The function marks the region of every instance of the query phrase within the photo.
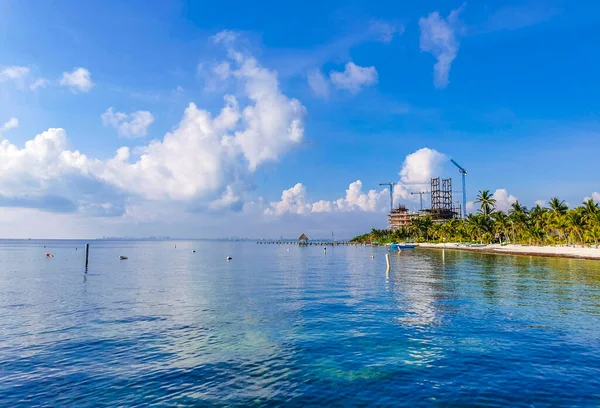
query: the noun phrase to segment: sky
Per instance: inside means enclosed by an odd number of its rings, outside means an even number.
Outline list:
[[[558,196],[574,207],[590,196],[599,201],[600,108],[598,70],[600,3],[560,1],[342,1],[296,3],[265,1],[259,6],[248,2],[144,1],[31,2],[0,0],[0,215],[0,238],[90,238],[106,236],[165,236],[194,238],[299,236],[348,238],[375,228],[385,228],[390,196],[383,183],[395,182],[394,201],[415,210],[420,206],[417,192],[429,190],[430,177],[452,177],[455,203],[462,199],[460,175],[450,158],[466,169],[467,210],[472,211],[479,190],[489,189],[504,211],[517,200],[529,207]]]

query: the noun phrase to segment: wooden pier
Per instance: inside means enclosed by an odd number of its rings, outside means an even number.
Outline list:
[[[348,245],[361,246],[364,244],[356,243],[352,243],[348,241],[337,241],[333,242],[329,241],[316,241],[300,242],[289,240],[291,241],[271,240],[262,240],[255,243],[265,245],[287,245],[310,246],[337,246]]]

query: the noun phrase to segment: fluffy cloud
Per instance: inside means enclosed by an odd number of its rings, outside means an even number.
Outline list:
[[[20,89],[27,87],[33,91],[46,86],[48,84],[48,80],[44,78],[34,78],[29,67],[17,66],[12,66],[0,70],[0,82],[6,82],[11,81],[16,83]]]
[[[511,205],[517,201],[517,197],[508,193],[506,189],[498,189],[493,193],[493,197],[496,201],[495,209],[505,212],[508,212],[511,207]]]
[[[5,122],[1,128],[0,126],[0,135],[4,132],[5,132],[11,129],[16,128],[18,127],[19,123],[18,119],[14,117],[11,117],[6,123]]]
[[[422,190],[430,184],[431,178],[439,175],[442,171],[442,167],[449,160],[446,155],[430,148],[422,148],[406,156],[400,172],[400,182],[395,186],[394,193],[394,201],[401,199],[412,199],[416,198],[409,193],[415,189]],[[413,185],[417,187],[410,187]]]
[[[289,189],[283,191],[280,201],[270,203],[269,207],[265,210],[265,214],[270,215],[319,213],[340,213],[357,211],[370,212],[387,211],[389,207],[389,193],[387,189],[363,191],[362,181],[358,180],[349,185],[345,197],[330,201],[320,200],[312,203],[308,198],[305,186],[301,182]],[[400,180],[394,187],[394,201],[396,202],[401,199],[415,199],[409,192],[415,189],[414,185],[428,185],[432,177],[440,174],[443,166],[448,160],[447,156],[433,149],[422,148],[406,156],[400,174]]]
[[[306,202],[306,188],[302,183],[298,183],[293,187],[283,191],[281,196],[281,200],[277,202],[271,202],[270,207],[265,210],[265,214],[277,216],[282,215],[287,213],[292,214],[307,214],[311,212],[311,204]]]
[[[348,62],[345,66],[345,70],[342,72],[330,71],[330,77],[331,81],[336,88],[348,90],[352,93],[357,93],[364,87],[378,82],[378,75],[374,66],[368,67],[362,67],[357,65],[352,62]]]
[[[24,78],[30,74],[30,68],[21,66],[10,66],[12,67],[7,67],[0,71],[0,82],[8,81],[13,80],[18,80]]]
[[[544,200],[536,200],[534,203],[534,205],[539,205],[540,207],[544,207],[546,203],[546,201]]]
[[[228,185],[224,193],[218,199],[213,201],[209,204],[209,208],[214,210],[233,209],[239,209],[242,203],[242,199],[240,195],[234,191],[234,186]]]
[[[60,85],[69,87],[72,91],[77,92],[88,92],[93,88],[94,84],[91,79],[91,73],[86,69],[81,67],[77,67],[71,72],[64,72],[61,80]]]
[[[366,193],[362,193],[362,182],[358,180],[349,185],[348,189],[346,191],[346,196],[335,201],[332,204],[337,211],[344,212],[359,210],[358,211],[370,212],[382,210],[382,199],[387,196],[388,192],[384,189],[380,191],[370,190]]]
[[[137,111],[130,114],[119,112],[114,112],[112,107],[109,107],[105,113],[101,115],[102,120],[105,126],[109,125],[117,129],[119,135],[123,137],[137,138],[146,136],[148,127],[153,123],[154,119],[153,115],[147,111]]]
[[[326,201],[322,200],[312,203],[308,200],[305,187],[302,183],[298,183],[293,187],[282,192],[281,200],[277,202],[271,202],[269,208],[265,209],[265,214],[277,216],[288,213],[293,214],[325,213],[338,212],[350,212],[354,211],[371,212],[380,211],[385,207],[383,198],[387,197],[387,191],[383,190],[379,191],[373,190],[363,193],[362,188],[362,182],[358,180],[349,185],[345,197],[332,201]]]
[[[461,23],[458,17],[463,7],[462,5],[460,8],[451,12],[446,20],[437,12],[433,12],[419,20],[420,34],[420,47],[422,52],[427,52],[433,55],[437,60],[434,66],[434,83],[436,87],[443,88],[447,86],[449,81],[449,73],[452,63],[456,57],[459,49],[459,44],[458,35],[462,27]]]
[[[330,91],[330,86],[326,77],[322,74],[320,70],[315,70],[308,75],[308,83],[311,89],[315,95],[324,98],[328,98]]]
[[[598,192],[593,192],[591,196],[592,197],[584,197],[584,201],[586,201],[591,198],[596,202],[600,202],[600,193]]]
[[[132,149],[121,146],[109,160],[94,159],[78,151],[69,150],[66,131],[59,128],[48,129],[20,148],[6,140],[0,141],[0,195],[16,200],[27,195],[65,197],[83,212],[111,214],[126,211],[123,200],[168,200],[191,201],[222,197],[211,204],[213,209],[235,204],[240,194],[227,187],[250,176],[262,164],[278,160],[302,141],[305,109],[299,101],[288,97],[280,91],[276,73],[262,66],[253,56],[240,53],[230,44],[228,48],[229,75],[241,93],[241,103],[234,95],[225,95],[223,108],[215,115],[190,103],[178,125],[162,139]],[[113,112],[106,118],[120,125],[123,119],[121,114]],[[76,75],[68,80],[70,85],[81,84]],[[115,204],[113,209],[103,205],[109,202]]]

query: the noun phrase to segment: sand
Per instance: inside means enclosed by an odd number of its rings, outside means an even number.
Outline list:
[[[420,247],[446,249],[451,249],[500,254],[506,254],[529,255],[557,257],[576,258],[591,259],[600,260],[600,249],[586,247],[558,246],[539,246],[517,245],[506,245],[502,246],[498,244],[492,244],[481,247],[472,247],[461,244],[454,243],[436,244],[430,244],[424,243],[419,245]]]

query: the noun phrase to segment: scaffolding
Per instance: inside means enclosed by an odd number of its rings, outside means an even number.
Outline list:
[[[437,178],[431,178],[431,208],[428,212],[434,221],[444,221],[453,218],[457,218],[458,213],[454,207],[453,209],[452,196],[452,179],[450,178],[440,180],[438,176]]]
[[[452,179],[451,178],[442,180],[441,201],[441,208],[444,210],[452,210]]]
[[[431,210],[433,211],[440,210],[441,208],[441,198],[440,183],[440,179],[439,177],[437,178],[432,178],[431,181]]]

